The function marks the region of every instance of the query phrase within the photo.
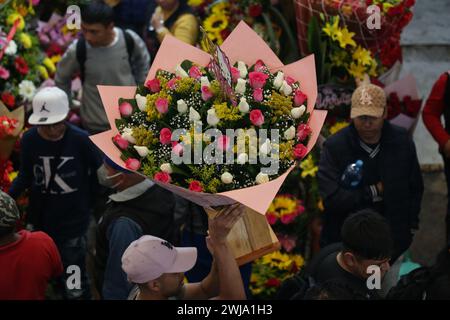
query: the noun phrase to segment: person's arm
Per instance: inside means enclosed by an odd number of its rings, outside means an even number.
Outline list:
[[[71,89],[72,79],[75,74],[80,68],[76,57],[76,45],[78,40],[75,40],[69,47],[57,65],[56,69],[55,78],[55,85],[64,91],[65,91],[69,99],[69,104],[72,105],[71,100],[72,94]]]
[[[33,167],[31,161],[29,149],[29,141],[28,143],[29,138],[27,134],[25,133],[21,141],[20,166],[18,176],[14,180],[8,192],[12,198],[17,199],[26,189],[30,187],[32,182],[33,176]]]
[[[134,31],[127,29],[125,32],[129,33],[133,39],[134,43],[134,47],[131,59],[131,65],[133,74],[138,85],[144,83],[147,75],[150,68],[150,56],[146,45],[144,42]]]
[[[230,231],[239,218],[244,214],[245,207],[239,204],[229,207],[215,217],[209,219],[209,235],[206,239],[208,248],[213,256],[213,262],[211,270],[207,277],[199,283],[189,284],[185,284],[182,299],[204,299],[213,298],[221,300],[241,300],[246,298],[243,284],[239,268],[233,255],[227,244],[226,239]]]
[[[198,36],[198,31],[199,29],[198,22],[194,15],[190,14],[184,14],[179,17],[175,23],[173,27],[173,33],[170,32],[170,30],[164,27],[157,29],[157,37],[160,43],[162,42],[165,36],[169,34],[182,41],[189,44],[194,45],[196,44]]]
[[[445,106],[444,99],[445,90],[448,79],[447,73],[443,73],[434,85],[428,98],[425,104],[422,115],[424,123],[428,130],[439,145],[439,148],[442,150],[450,139],[450,135],[446,131],[443,126],[441,121],[441,117],[444,111]]]
[[[419,227],[419,216],[424,188],[422,175],[419,163],[417,156],[416,149],[413,141],[411,140],[410,154],[411,172],[409,176],[409,183],[411,192],[410,195],[410,225],[413,230],[417,230]]]
[[[126,300],[133,285],[127,280],[127,276],[121,266],[122,255],[131,242],[141,237],[143,234],[142,230],[139,225],[129,218],[121,217],[111,223],[107,231],[107,237],[109,245],[109,253],[106,266],[102,291],[103,300]]]
[[[64,272],[64,268],[62,262],[61,257],[55,243],[54,242],[49,236],[48,238],[48,245],[49,255],[52,273],[52,278],[55,278],[59,276]]]
[[[358,209],[364,204],[374,200],[374,195],[371,187],[363,187],[356,189],[347,189],[342,187],[339,182],[343,173],[339,169],[335,159],[329,149],[326,142],[322,150],[319,165],[318,175],[319,191],[323,201],[324,206],[329,213],[340,212],[348,213]]]

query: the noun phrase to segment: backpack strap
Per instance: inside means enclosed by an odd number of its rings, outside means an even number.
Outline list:
[[[131,69],[132,65],[131,60],[134,49],[135,43],[133,38],[130,33],[125,30],[126,29],[121,29],[123,33],[126,45],[126,49],[127,49],[129,63]]]
[[[85,70],[85,62],[87,57],[86,46],[86,42],[85,38],[82,36],[78,39],[76,47],[76,58],[80,68],[80,76],[81,82],[84,82]]]

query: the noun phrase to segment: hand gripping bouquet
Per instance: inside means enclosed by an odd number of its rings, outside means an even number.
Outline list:
[[[203,207],[211,214],[223,207],[239,201],[248,208],[248,214],[241,225],[237,224],[228,238],[234,244],[236,256],[241,263],[256,258],[267,251],[267,243],[273,249],[276,238],[263,216],[289,172],[293,169],[297,161],[301,161],[314,145],[324,121],[327,112],[314,110],[317,91],[314,58],[310,56],[285,66],[258,35],[242,21],[219,48],[212,45],[209,49],[210,54],[168,36],[164,40],[152,65],[145,84],[137,87],[121,87],[99,86],[99,91],[112,129],[91,137],[95,144],[110,158],[120,166],[138,172],[163,187]]]

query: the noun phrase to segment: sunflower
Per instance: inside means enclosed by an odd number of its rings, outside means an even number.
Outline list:
[[[214,33],[218,34],[223,30],[227,28],[229,23],[228,18],[225,14],[220,14],[216,13],[218,14],[213,14],[206,18],[203,24],[203,26],[208,33]]]
[[[227,2],[226,2],[223,1],[213,5],[211,8],[211,12],[214,14],[227,14],[230,8],[230,4]]]

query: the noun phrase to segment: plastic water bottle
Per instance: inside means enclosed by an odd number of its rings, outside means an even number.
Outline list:
[[[357,160],[356,162],[349,165],[348,166],[344,172],[341,178],[341,182],[344,187],[349,188],[356,188],[360,183],[362,179],[363,175],[363,161],[361,160]]]

